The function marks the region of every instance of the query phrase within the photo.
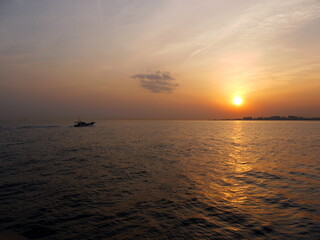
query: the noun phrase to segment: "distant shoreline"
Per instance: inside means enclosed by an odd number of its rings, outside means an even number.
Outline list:
[[[301,117],[291,116],[285,117],[277,116],[274,116],[270,117],[253,117],[231,118],[218,118],[196,119],[142,119],[108,119],[104,118],[100,119],[90,118],[91,121],[91,119],[95,119],[95,121],[320,121],[320,117]],[[67,119],[0,119],[0,122],[17,122],[21,123],[28,122],[41,122],[64,121],[73,122],[73,120]]]
[[[220,119],[223,120],[233,120],[250,121],[320,121],[320,117],[314,117],[310,118],[294,116],[280,117],[282,116],[272,116],[270,117],[255,117],[257,118],[251,117],[247,117],[232,119]],[[216,120],[218,120],[217,118]]]
[[[320,119],[250,119],[252,120],[246,119],[215,119],[211,121],[320,121]]]

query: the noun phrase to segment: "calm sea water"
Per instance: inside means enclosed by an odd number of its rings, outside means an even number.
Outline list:
[[[260,121],[254,122],[224,121],[100,121],[94,128],[68,128],[68,122],[44,123],[1,123],[0,134],[0,230],[10,230],[32,239],[219,239],[320,239],[320,122]]]

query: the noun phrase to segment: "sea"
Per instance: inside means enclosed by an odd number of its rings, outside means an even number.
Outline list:
[[[0,232],[13,232],[29,239],[58,240],[85,239],[91,240],[118,239],[276,239],[320,239],[320,121],[98,121],[94,127],[74,128],[71,121],[6,122],[2,121],[0,125]]]

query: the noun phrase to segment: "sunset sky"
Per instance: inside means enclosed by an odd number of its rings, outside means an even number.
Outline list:
[[[232,118],[246,116],[295,115],[310,117],[320,115],[320,0],[161,0],[8,0],[0,0],[0,119],[51,118],[73,119],[79,115],[84,119],[201,119]],[[244,103],[237,105],[233,102],[234,97],[240,97]]]

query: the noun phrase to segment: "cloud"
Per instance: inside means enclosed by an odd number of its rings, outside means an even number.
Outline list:
[[[275,38],[281,35],[295,30],[307,23],[318,18],[320,7],[319,0],[296,0],[286,1],[271,0],[259,2],[245,11],[243,15],[235,19],[235,21],[223,28],[205,32],[199,36],[190,43],[198,44],[198,47],[192,51],[185,61],[185,63],[189,62],[194,57],[204,51],[217,45],[218,49],[220,49],[219,43],[223,42],[225,46],[231,39],[231,46],[235,39],[236,41],[238,49],[240,45],[248,47],[248,45]]]
[[[166,72],[156,71],[155,72],[146,74],[136,74],[132,76],[132,78],[137,80],[140,82],[140,86],[154,93],[159,93],[164,92],[171,93],[178,85],[179,84],[175,83],[175,79],[171,76],[170,72]]]

